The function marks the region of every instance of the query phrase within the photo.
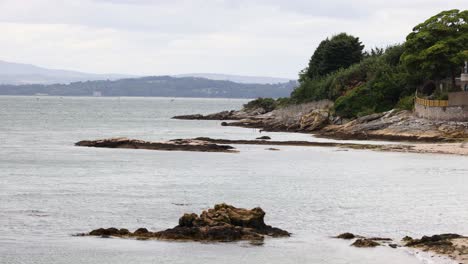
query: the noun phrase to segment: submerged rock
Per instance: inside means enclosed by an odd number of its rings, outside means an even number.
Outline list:
[[[289,237],[290,233],[284,230],[266,225],[264,221],[265,212],[259,207],[250,210],[236,207],[230,205],[224,204],[217,204],[214,208],[204,211],[199,215],[194,213],[188,214],[184,214],[179,220],[178,225],[173,228],[157,232],[151,232],[144,228],[140,228],[133,232],[123,232],[115,228],[102,229],[102,228],[91,231],[88,235],[95,236],[107,236],[126,237],[140,239],[180,240],[203,241],[214,241],[223,242],[243,240],[263,240],[264,236],[277,237]]]
[[[268,136],[260,136],[262,137],[258,137],[255,139],[260,140],[269,140],[272,138]]]

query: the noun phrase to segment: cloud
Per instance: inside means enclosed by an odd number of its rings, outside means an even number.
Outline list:
[[[0,0],[0,59],[30,63],[59,68],[66,68],[99,73],[110,72],[141,74],[168,74],[190,72],[217,72],[256,75],[267,75],[293,77],[303,68],[319,42],[326,37],[341,32],[348,32],[360,37],[367,47],[382,46],[403,41],[413,26],[440,11],[453,8],[466,9],[467,5],[464,0],[439,1],[435,0],[352,1],[256,0],[174,0],[170,1],[154,0],[85,0],[78,1],[61,0]]]

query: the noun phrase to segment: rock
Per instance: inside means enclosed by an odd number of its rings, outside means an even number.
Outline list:
[[[198,217],[198,215],[194,213],[190,213],[192,214],[184,214],[179,220],[179,226],[184,227],[193,227],[194,225],[194,223],[193,223]]]
[[[352,244],[350,245],[357,247],[363,248],[364,247],[375,247],[380,245],[380,244],[372,240],[363,238],[362,239],[358,239]]]
[[[269,140],[272,138],[268,136],[260,136],[262,137],[258,137],[255,139],[260,140]]]
[[[290,233],[284,230],[266,225],[264,221],[265,212],[259,207],[250,210],[236,207],[222,203],[215,205],[215,207],[202,212],[199,216],[195,213],[185,214],[179,219],[179,224],[173,228],[157,232],[150,232],[145,228],[139,228],[133,233],[121,232],[115,228],[93,230],[88,235],[95,236],[110,235],[124,237],[132,237],[138,239],[186,240],[197,241],[217,241],[221,242],[243,240],[263,240],[264,236],[279,237],[289,237]]]
[[[133,233],[136,234],[146,234],[150,232],[145,228],[139,228]]]
[[[152,142],[132,139],[124,138],[109,138],[111,139],[93,140],[89,140],[81,141],[74,144],[77,146],[96,147],[103,148],[116,148],[139,149],[161,150],[170,151],[188,151],[211,152],[235,152],[234,147],[227,145],[220,145],[200,140],[182,139],[177,139],[164,142]]]
[[[335,237],[337,238],[350,240],[348,239],[354,239],[356,236],[354,234],[350,233],[346,232],[348,233],[343,233],[337,236]]]
[[[228,126],[228,123],[226,122],[221,122],[221,126]]]
[[[300,120],[300,130],[314,131],[320,129],[329,124],[329,114],[328,110],[318,109],[316,109],[310,113],[302,116]]]
[[[278,151],[281,149],[275,148],[268,148],[266,150],[274,151]]]
[[[111,228],[104,229],[106,228],[101,228],[94,230],[89,233],[89,235],[96,236],[115,236],[120,235],[120,231],[116,228],[111,227]]]
[[[402,238],[402,241],[406,242],[409,241],[413,240],[413,238],[409,236],[406,236]]]
[[[405,245],[411,247],[420,246],[436,246],[453,245],[450,241],[451,239],[460,238],[463,236],[456,234],[439,234],[441,235],[425,236],[424,236],[420,239],[416,239],[408,240],[407,244]]]
[[[399,246],[396,244],[389,244],[389,247],[393,248],[397,248]]]

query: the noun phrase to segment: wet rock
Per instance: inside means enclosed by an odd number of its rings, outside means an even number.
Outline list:
[[[402,238],[402,241],[406,242],[409,241],[413,240],[413,238],[409,236],[406,236]]]
[[[220,145],[200,140],[182,139],[176,139],[168,141],[162,142],[152,142],[132,139],[124,138],[109,138],[111,139],[93,140],[86,140],[75,143],[76,146],[94,147],[105,148],[116,148],[139,149],[161,150],[168,151],[188,151],[211,152],[235,152],[234,147],[227,145]]]
[[[268,148],[266,150],[274,151],[278,151],[281,149],[275,148]]]
[[[89,235],[96,236],[113,236],[120,235],[120,233],[119,229],[111,227],[112,228],[101,228],[94,230],[89,233]]]
[[[260,136],[262,137],[258,137],[255,139],[260,140],[269,140],[272,138],[268,136]]]
[[[133,233],[136,234],[146,234],[150,232],[145,228],[139,228]]]
[[[214,208],[204,211],[199,215],[192,213],[183,215],[179,220],[179,224],[173,228],[157,232],[151,232],[144,228],[139,228],[133,233],[125,233],[125,235],[116,228],[104,229],[99,229],[91,231],[88,235],[97,236],[108,235],[112,236],[131,237],[138,239],[186,240],[197,241],[217,241],[222,242],[242,240],[263,240],[264,236],[279,237],[287,237],[291,234],[284,230],[266,225],[264,221],[265,212],[259,207],[248,210],[249,209],[238,208],[222,203],[224,204],[217,204]]]
[[[389,247],[393,248],[397,248],[399,246],[396,244],[389,244]]]
[[[361,239],[357,239],[354,243],[350,244],[353,246],[362,248],[373,247],[379,246],[380,244],[372,240],[363,238]]]
[[[420,239],[415,239],[409,240],[406,244],[406,246],[412,247],[419,246],[443,246],[452,245],[452,244],[450,240],[453,239],[457,238],[461,238],[463,236],[456,234],[441,234],[439,235],[428,236],[424,236]]]
[[[354,234],[346,232],[347,233],[343,233],[337,236],[336,237],[336,238],[345,239],[354,239],[356,236]]]

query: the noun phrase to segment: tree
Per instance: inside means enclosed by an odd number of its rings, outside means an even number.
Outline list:
[[[309,62],[307,73],[308,77],[312,79],[329,74],[338,70],[341,68],[347,68],[352,65],[359,62],[363,57],[363,53],[362,51],[364,47],[357,37],[352,36],[345,33],[341,33],[332,37],[331,39],[326,39],[321,42],[315,51]]]
[[[402,55],[401,59],[407,67],[409,71],[415,73],[422,72],[426,78],[435,79],[451,78],[453,87],[455,84],[455,78],[459,71],[460,67],[468,57],[468,10],[460,11],[455,9],[441,12],[413,28],[413,31],[407,36],[405,46],[405,51]]]

